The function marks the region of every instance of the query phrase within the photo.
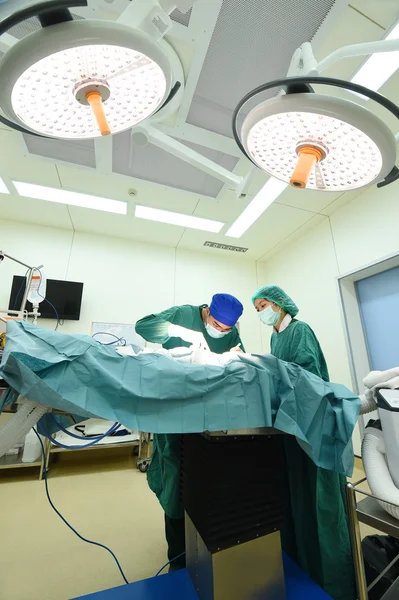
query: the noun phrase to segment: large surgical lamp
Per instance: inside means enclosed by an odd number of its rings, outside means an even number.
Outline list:
[[[68,7],[78,5],[88,5],[86,0],[57,0],[38,4],[15,13],[0,23],[0,36],[16,24],[36,14],[43,28],[15,44],[0,61],[0,105],[7,118],[1,120],[18,131],[47,137],[69,139],[88,139],[130,129],[159,110],[169,98],[172,88],[172,70],[168,56],[150,35],[122,24],[113,22],[88,20],[73,20]]]
[[[353,101],[315,93],[310,84],[321,84],[341,88],[361,94],[377,102],[399,119],[399,107],[378,93],[357,84],[337,79],[315,76],[304,76],[276,80],[258,87],[243,98],[236,108],[233,119],[233,132],[237,143],[246,156],[258,167],[267,173],[298,188],[305,188],[322,191],[347,191],[377,183],[381,187],[399,178],[399,171],[395,166],[397,143],[394,135],[383,121],[368,110]],[[283,88],[285,93],[263,101],[249,112],[238,131],[238,116],[248,102],[260,94],[274,88]]]

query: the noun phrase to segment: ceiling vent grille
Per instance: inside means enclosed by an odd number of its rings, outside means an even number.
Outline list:
[[[21,40],[28,35],[37,31],[42,28],[37,17],[31,17],[9,29],[8,33],[13,36],[19,40]],[[71,13],[74,20],[82,20],[84,17]]]
[[[176,9],[170,14],[170,18],[175,22],[186,27],[189,27],[191,15],[192,13],[192,9],[189,10],[185,13],[183,13],[177,9]]]
[[[228,251],[243,253],[247,252],[248,248],[230,245],[212,242],[207,240],[204,244],[205,247],[209,247],[223,250]]]

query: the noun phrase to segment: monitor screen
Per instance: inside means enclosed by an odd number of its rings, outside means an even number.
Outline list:
[[[58,314],[58,318],[62,320],[79,320],[81,307],[83,287],[83,283],[59,280],[47,279],[46,286],[46,299],[41,302],[39,306],[39,312],[42,318],[56,319],[55,308]],[[9,303],[9,310],[19,310],[21,305],[26,284],[26,279],[22,276],[14,276],[12,286]],[[27,301],[26,308],[27,312],[32,312],[33,308],[31,303]]]

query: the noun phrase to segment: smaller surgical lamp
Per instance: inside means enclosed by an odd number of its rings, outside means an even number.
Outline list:
[[[399,107],[378,93],[352,82],[317,76],[303,76],[276,80],[260,86],[246,95],[237,106],[233,118],[233,134],[240,149],[257,167],[276,178],[286,182],[297,188],[306,188],[321,191],[347,191],[377,183],[379,188],[398,179],[399,171],[395,165],[397,149],[397,141],[389,128],[379,117],[355,102],[314,92],[311,84],[319,84],[341,88],[366,96],[382,106],[399,119]],[[239,130],[238,117],[247,103],[260,94],[274,88],[282,88],[285,93],[263,101],[250,111],[244,119]]]

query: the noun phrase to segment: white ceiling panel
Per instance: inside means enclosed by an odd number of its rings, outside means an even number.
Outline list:
[[[381,39],[385,33],[383,29],[358,12],[354,10],[348,5],[339,23],[339,27],[333,30],[315,50],[317,60],[319,61],[341,47],[353,44],[377,40]],[[363,61],[364,57],[345,58],[322,71],[321,75],[331,77],[349,79],[354,73]],[[340,95],[342,92],[330,87],[323,86],[319,89],[323,93]]]
[[[69,207],[72,221],[76,231],[94,233],[98,235],[115,237],[135,240],[149,243],[175,247],[177,244],[184,230],[182,227],[166,226],[160,223],[156,223],[134,218],[134,203],[130,203],[128,215],[124,216],[105,212],[73,207]]]
[[[341,195],[330,204],[322,210],[322,214],[329,216],[350,202],[366,190],[362,189],[357,189],[359,190],[348,191]],[[378,194],[379,190],[375,187],[375,193]]]
[[[172,211],[191,214],[198,202],[198,196],[181,192],[162,186],[155,186],[141,180],[122,176],[111,176],[91,170],[85,170],[66,165],[58,165],[57,169],[63,188],[84,193],[130,202],[132,207],[136,203]],[[129,194],[129,190],[135,190],[136,194],[133,198]]]
[[[282,240],[311,219],[315,215],[305,211],[274,203],[244,235],[238,239],[226,236],[222,233],[226,228],[219,234],[212,234],[186,229],[179,243],[179,247],[193,249],[202,247],[205,241],[211,241],[226,244],[247,247],[249,251],[243,255],[239,254],[242,258],[249,258],[257,260]],[[204,216],[205,206],[200,202],[195,212],[195,216]],[[223,207],[219,205],[217,211],[213,208],[212,215],[217,218],[223,214]],[[204,251],[214,254],[218,254],[218,250],[204,247]],[[229,255],[229,251],[220,251]],[[209,211],[205,213],[209,216]]]
[[[259,258],[266,252],[270,250],[276,245],[313,217],[313,214],[306,211],[301,210],[274,203],[263,214],[258,220],[239,240],[241,245],[247,246],[257,253],[257,258]],[[225,240],[230,240],[234,239],[225,236]]]
[[[395,18],[399,18],[399,6],[397,0],[382,0],[378,1],[374,0],[354,0],[350,3],[354,10],[358,10],[371,19],[383,27],[389,28]]]
[[[318,215],[316,214],[311,217],[311,219],[304,224],[282,240],[270,250],[263,255],[259,259],[260,262],[266,262],[274,256],[280,252],[287,246],[291,244],[319,224],[328,218],[326,215]]]
[[[0,195],[0,215],[1,219],[34,224],[63,229],[72,230],[72,223],[66,206],[64,205],[24,198],[15,193],[8,195]]]
[[[198,201],[184,193],[179,194],[169,189],[155,189],[147,184],[124,177],[112,177],[92,171],[86,171],[64,165],[58,165],[58,171],[63,188],[67,189],[128,202],[128,212],[126,216],[74,207],[68,207],[75,230],[104,235],[137,240],[150,243],[163,244],[167,246],[176,246],[185,228],[162,224],[135,218],[134,213],[134,207],[136,203],[188,214],[192,214]],[[135,197],[128,196],[129,187],[138,191]],[[85,177],[80,176],[85,172]]]
[[[320,192],[315,190],[301,189],[297,189],[289,186],[278,198],[275,202],[288,206],[313,213],[321,213],[325,207],[326,207],[338,198],[343,192]]]

